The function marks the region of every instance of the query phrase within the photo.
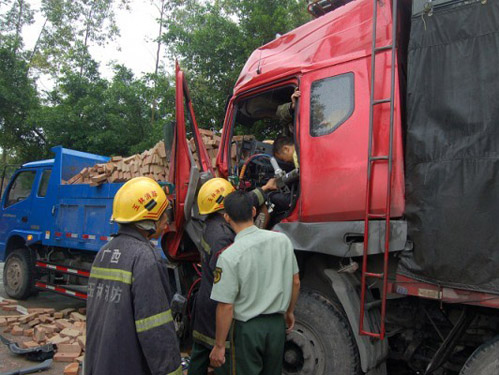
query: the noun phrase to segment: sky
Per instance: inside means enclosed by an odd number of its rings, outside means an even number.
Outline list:
[[[109,64],[115,62],[122,64],[131,69],[138,78],[144,73],[153,72],[155,67],[155,60],[157,45],[154,41],[158,34],[159,26],[156,20],[160,15],[156,7],[152,5],[150,0],[130,0],[130,10],[116,9],[116,23],[120,30],[120,37],[103,47],[91,46],[90,50],[92,57],[101,64],[99,68],[102,76],[109,79],[113,76],[112,70]],[[43,19],[35,19],[35,23],[25,28],[23,34],[26,49],[32,49],[40,31],[43,25]],[[48,89],[51,84],[49,80],[43,79],[38,83],[42,83],[42,88]],[[41,2],[32,0],[30,3],[34,9],[39,9]],[[163,53],[162,64],[168,66],[172,66],[170,62],[166,61]],[[162,52],[164,52],[164,46],[162,46]]]

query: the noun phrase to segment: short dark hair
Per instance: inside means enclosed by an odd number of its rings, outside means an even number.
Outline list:
[[[293,146],[294,142],[292,138],[288,136],[278,136],[280,137],[276,138],[273,144],[273,154],[274,156],[282,152],[284,146]]]
[[[250,221],[253,219],[253,205],[248,193],[240,190],[236,190],[228,195],[224,200],[224,204],[225,212],[229,215],[230,219],[237,223],[242,223]]]

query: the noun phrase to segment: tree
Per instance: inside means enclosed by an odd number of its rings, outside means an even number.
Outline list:
[[[0,146],[2,150],[2,162],[5,164],[9,152],[16,151],[14,153],[18,159],[25,160],[26,155],[37,149],[43,144],[45,140],[42,129],[33,122],[29,122],[32,111],[39,107],[39,102],[33,81],[26,75],[27,67],[26,62],[19,58],[11,48],[7,47],[0,47]]]
[[[60,79],[56,88],[50,94],[48,98],[50,105],[40,109],[37,114],[38,121],[46,132],[48,143],[52,145],[60,144],[66,147],[88,152],[106,155],[130,155],[151,147],[162,138],[162,127],[167,120],[172,118],[172,105],[167,112],[164,97],[156,97],[154,88],[150,84],[152,78],[135,79],[131,71],[125,67],[118,65],[115,69],[115,75],[110,83],[99,76],[96,70],[86,70],[87,74],[81,75],[77,72],[68,71]],[[155,82],[172,100],[174,96],[167,77],[160,79],[156,77]],[[150,102],[155,99],[161,109],[152,127],[150,121]]]
[[[182,67],[189,75],[189,83],[198,120],[202,127],[219,129],[223,124],[225,104],[228,96],[232,94],[232,89],[245,62],[253,50],[274,39],[277,33],[284,33],[307,21],[309,17],[303,3],[296,0],[221,0],[210,3],[194,0],[177,0],[170,3],[170,15],[166,22],[166,31],[163,36],[163,40],[167,47],[171,57],[179,59]]]

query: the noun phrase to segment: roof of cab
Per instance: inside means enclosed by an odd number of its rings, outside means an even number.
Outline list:
[[[285,34],[254,51],[243,68],[234,89],[234,95],[260,85],[313,70],[366,56],[371,54],[372,34],[372,0],[355,0],[301,26]],[[378,6],[377,46],[385,46],[391,43],[391,2],[386,2],[384,6]]]

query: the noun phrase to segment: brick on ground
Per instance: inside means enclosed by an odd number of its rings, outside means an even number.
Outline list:
[[[55,320],[54,323],[58,328],[62,330],[66,328],[71,328],[72,326],[72,325],[68,320],[64,319],[58,319],[60,320]]]
[[[74,312],[70,314],[70,318],[74,320],[75,321],[86,321],[86,316],[83,315],[77,312]]]
[[[49,343],[57,345],[68,343],[70,342],[70,338],[68,337],[62,337],[58,334],[49,339],[48,341],[47,339],[47,343]]]
[[[44,328],[40,326],[36,326],[34,329],[33,336],[33,340],[37,342],[41,342],[45,340],[46,338],[47,332]]]
[[[69,314],[76,311],[76,309],[74,308],[68,308],[64,309],[58,312],[63,314],[63,317],[69,316]]]
[[[75,338],[81,335],[81,333],[79,330],[70,328],[65,328],[60,332],[60,336],[62,337],[66,337]]]
[[[34,319],[27,323],[27,325],[32,328],[41,323],[39,319],[37,318]]]
[[[58,332],[59,330],[59,328],[54,324],[42,324],[41,327],[43,327],[48,334],[52,334]]]
[[[4,327],[8,325],[7,320],[4,318],[0,317],[0,327]]]
[[[28,337],[32,337],[34,333],[34,329],[32,328],[28,328],[30,329],[24,329],[23,334],[23,336]]]
[[[14,336],[22,336],[24,331],[23,328],[18,325],[17,325],[13,327],[11,333]]]
[[[79,371],[79,363],[77,362],[73,362],[65,367],[64,370],[64,375],[78,375]]]
[[[36,318],[37,314],[38,313],[32,313],[20,317],[18,320],[21,324],[26,324],[30,321]]]
[[[2,310],[7,311],[16,311],[17,309],[17,305],[13,305],[9,304],[10,305],[6,305],[2,306]]]
[[[36,347],[40,346],[40,344],[34,341],[25,341],[21,343],[21,346],[26,349],[36,348]]]
[[[84,350],[86,345],[86,337],[84,334],[83,336],[79,336],[77,339],[77,342],[79,346],[80,346],[82,350]]]
[[[54,356],[54,361],[59,362],[72,362],[81,355],[81,349],[79,345],[77,344],[60,344],[58,345],[57,346],[57,352]]]

